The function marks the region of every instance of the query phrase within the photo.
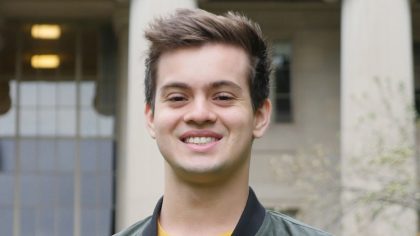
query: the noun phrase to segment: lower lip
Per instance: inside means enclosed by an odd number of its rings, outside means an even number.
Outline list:
[[[208,152],[210,151],[218,144],[220,140],[214,142],[212,142],[205,144],[201,144],[185,143],[189,149],[190,149],[196,152]]]

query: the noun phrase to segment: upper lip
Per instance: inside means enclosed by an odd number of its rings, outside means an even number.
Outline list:
[[[183,141],[185,141],[186,138],[191,137],[211,137],[216,139],[219,140],[223,137],[221,134],[211,131],[207,130],[191,130],[184,133],[180,136],[180,139]]]

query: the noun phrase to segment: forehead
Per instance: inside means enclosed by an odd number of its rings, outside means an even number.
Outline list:
[[[226,44],[206,44],[201,46],[181,48],[169,51],[162,54],[157,64],[156,83],[157,87],[163,86],[167,83],[179,82],[191,84],[199,84],[212,83],[215,81],[231,81],[241,86],[248,84],[248,77],[250,70],[250,63],[249,58],[245,50],[239,47]]]

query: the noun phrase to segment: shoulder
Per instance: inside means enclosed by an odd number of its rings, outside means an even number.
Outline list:
[[[283,214],[267,210],[265,218],[263,223],[260,229],[256,235],[277,235],[298,236],[333,236],[328,233],[305,224]]]
[[[112,236],[142,236],[143,233],[145,229],[151,222],[152,217],[150,216],[146,218],[145,219],[138,222],[125,229],[114,235]]]

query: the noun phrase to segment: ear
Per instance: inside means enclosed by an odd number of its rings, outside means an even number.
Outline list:
[[[258,138],[262,137],[269,125],[271,116],[272,106],[271,102],[269,99],[265,99],[262,105],[255,111],[254,118],[254,123],[253,136],[254,138]]]
[[[154,122],[154,113],[152,108],[150,104],[146,104],[144,113],[146,118],[146,123],[148,131],[152,138],[154,138],[156,137],[155,133]]]

